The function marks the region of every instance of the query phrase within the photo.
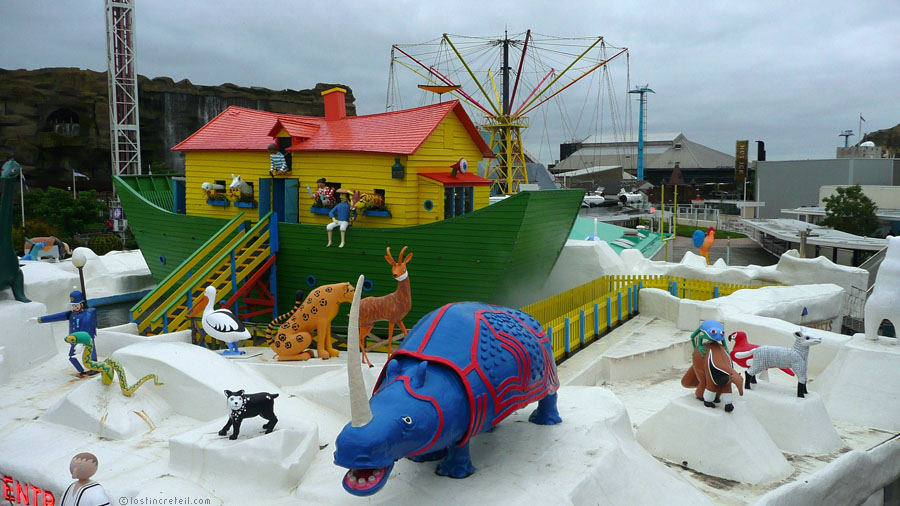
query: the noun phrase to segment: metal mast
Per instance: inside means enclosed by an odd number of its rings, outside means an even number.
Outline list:
[[[629,91],[630,94],[640,94],[639,125],[638,156],[636,180],[643,181],[643,152],[644,130],[644,124],[646,97],[646,93],[656,93],[646,85],[641,86]]]
[[[844,143],[845,141],[844,147],[847,148],[848,146],[848,142],[849,136],[853,136],[854,134],[852,130],[843,130],[839,135],[839,136],[844,137]]]
[[[519,184],[528,184],[528,178],[521,134],[521,129],[528,126],[526,116],[510,116],[510,85],[509,47],[511,42],[523,42],[510,40],[506,31],[503,39],[499,41],[503,46],[502,61],[502,91],[501,114],[486,117],[483,127],[490,132],[489,146],[497,153],[497,163],[490,163],[487,172],[487,177],[494,180],[492,187],[492,194],[511,194],[517,192]],[[526,34],[524,42],[526,50],[530,33],[530,29]]]
[[[108,75],[112,169],[112,175],[141,174],[139,118],[137,76],[135,68],[134,0],[106,0],[107,45],[108,55]]]
[[[488,164],[486,178],[492,179],[491,194],[512,194],[518,191],[521,184],[528,183],[525,154],[521,132],[529,126],[528,114],[620,55],[627,52],[627,48],[615,48],[618,52],[607,58],[604,51],[602,60],[588,57],[589,64],[581,67],[575,66],[596,47],[605,48],[602,37],[579,39],[550,38],[550,43],[554,57],[549,60],[558,63],[560,55],[569,63],[560,72],[548,66],[541,70],[550,70],[534,86],[527,84],[531,90],[524,100],[516,100],[520,84],[526,87],[522,77],[525,60],[538,50],[529,29],[522,39],[511,38],[506,30],[502,38],[488,40],[489,46],[501,48],[502,67],[497,76],[503,83],[496,83],[494,72],[487,70],[489,88],[481,80],[448,34],[442,34],[440,45],[449,48],[443,61],[450,61],[450,50],[455,57],[453,70],[441,72],[435,65],[429,65],[420,60],[421,56],[434,54],[430,48],[427,53],[410,54],[412,46],[424,46],[430,44],[396,45],[392,46],[392,68],[395,61],[428,81],[420,88],[438,93],[449,92],[458,99],[485,114],[481,127],[490,134],[489,144],[497,159]],[[467,74],[482,96],[483,104],[463,89],[462,85],[454,80],[455,63],[459,63],[465,71],[457,74]],[[511,70],[510,47],[514,50],[521,49],[516,73]],[[478,58],[477,53],[473,53],[470,36],[463,38],[463,51]],[[577,77],[571,78],[567,74],[572,68]],[[566,75],[568,82],[555,86]],[[435,53],[443,54],[440,46]],[[404,56],[397,58],[394,51]],[[409,64],[403,62],[403,57],[409,60]]]

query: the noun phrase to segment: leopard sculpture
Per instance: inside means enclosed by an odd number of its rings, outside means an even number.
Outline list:
[[[350,283],[338,283],[315,288],[304,300],[298,301],[291,311],[280,316],[270,323],[266,333],[267,344],[274,350],[278,361],[288,361],[307,360],[316,356],[310,348],[315,330],[318,356],[321,360],[340,355],[331,342],[331,321],[337,316],[341,304],[353,302],[354,288]]]

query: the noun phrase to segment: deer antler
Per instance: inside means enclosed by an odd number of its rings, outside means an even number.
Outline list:
[[[387,247],[386,250],[387,253],[384,258],[385,258],[388,263],[393,266],[397,264],[394,260],[392,256],[390,251],[390,247]],[[402,256],[402,251],[401,254]]]
[[[412,253],[410,253],[404,260],[403,256],[407,249],[407,246],[404,246],[401,251],[398,257],[398,263],[403,265],[405,266],[409,261],[412,257]]]

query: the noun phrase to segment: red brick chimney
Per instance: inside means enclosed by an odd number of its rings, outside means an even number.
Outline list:
[[[324,103],[326,121],[335,121],[346,117],[346,113],[345,98],[346,90],[340,87],[336,87],[322,92]]]

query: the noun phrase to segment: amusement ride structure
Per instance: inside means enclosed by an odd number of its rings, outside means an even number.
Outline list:
[[[110,126],[112,164],[112,175],[141,174],[139,117],[137,75],[135,68],[134,0],[106,0],[106,9]]]
[[[444,34],[441,38],[418,44],[393,44],[386,110],[402,107],[396,65],[404,66],[428,82],[418,88],[438,94],[449,93],[466,105],[473,117],[482,117],[480,128],[489,134],[489,145],[497,155],[495,162],[488,164],[485,177],[492,180],[491,194],[511,194],[517,192],[520,185],[528,183],[523,133],[531,124],[527,115],[554,98],[565,122],[572,121],[557,96],[578,83],[585,85],[586,96],[574,121],[575,127],[583,120],[588,98],[596,92],[595,121],[599,115],[600,91],[607,85],[610,90],[610,111],[615,114],[616,107],[608,63],[624,54],[627,66],[628,49],[607,44],[603,37],[567,38],[534,34],[529,30],[518,34],[505,34],[501,37],[472,37]],[[598,69],[604,69],[599,79],[594,78]],[[526,97],[520,100],[519,89]],[[600,84],[593,90],[592,84]]]

